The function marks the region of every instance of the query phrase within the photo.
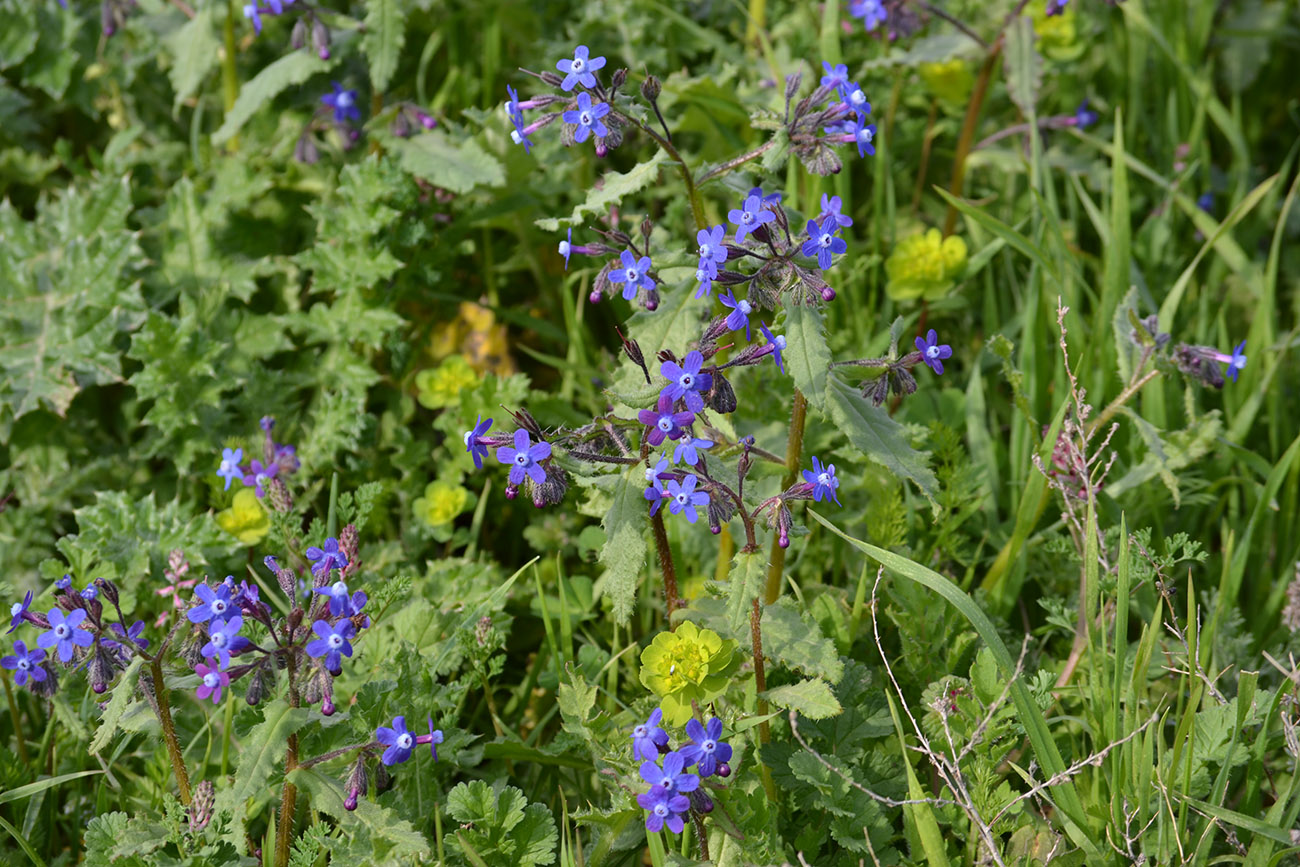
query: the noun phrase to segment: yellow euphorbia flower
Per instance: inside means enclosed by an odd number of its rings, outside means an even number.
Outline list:
[[[462,356],[454,355],[449,357],[436,367],[420,371],[415,380],[418,391],[418,402],[429,409],[439,409],[458,404],[460,399],[460,391],[465,388],[472,388],[479,380],[480,376]]]
[[[713,630],[699,629],[693,622],[687,621],[679,625],[676,632],[661,632],[641,654],[640,681],[660,698],[665,723],[678,728],[692,716],[692,699],[702,705],[715,699],[724,692],[739,661],[734,654],[737,643],[733,640],[724,640]]]
[[[1059,14],[1047,16],[1047,4],[1033,3],[1029,9],[1033,22],[1034,31],[1038,39],[1038,49],[1041,54],[1055,61],[1070,61],[1079,58],[1086,49],[1086,44],[1078,38],[1076,4],[1067,5]]]
[[[899,242],[886,262],[887,292],[895,300],[910,300],[922,297],[928,300],[938,299],[949,291],[965,269],[968,255],[966,243],[959,236],[942,237],[938,229],[932,229],[923,234],[911,236]]]
[[[232,535],[243,545],[252,546],[261,541],[269,532],[270,524],[269,516],[252,488],[243,488],[235,494],[232,505],[229,509],[219,512],[215,517],[217,523],[224,531]]]
[[[954,58],[944,61],[918,64],[918,75],[927,88],[939,101],[949,105],[964,106],[972,90],[974,82],[974,75],[969,62],[961,58]]]
[[[423,497],[417,499],[414,504],[414,510],[417,517],[431,527],[438,527],[450,523],[464,511],[469,502],[470,492],[462,486],[450,484],[444,481],[438,480],[427,485]]]

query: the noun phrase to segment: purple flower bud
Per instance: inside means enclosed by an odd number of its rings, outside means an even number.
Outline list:
[[[831,302],[836,296],[836,291],[828,285],[822,287],[821,294],[824,301]]]
[[[731,774],[731,768],[729,764],[725,762],[722,762],[718,764],[716,771],[716,775],[723,778],[728,778]]]

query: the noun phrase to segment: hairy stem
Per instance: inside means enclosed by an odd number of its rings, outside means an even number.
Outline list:
[[[176,780],[182,804],[188,807],[191,801],[191,789],[188,775],[170,711],[170,706],[163,677],[160,654],[151,660],[150,671],[154,689],[157,713]]]
[[[293,819],[296,808],[296,788],[288,779],[289,773],[298,766],[298,738],[296,732],[289,735],[285,758],[285,780],[282,791],[282,799],[276,833],[275,864],[284,865],[289,863],[290,848],[293,838]],[[296,656],[290,653],[288,661],[289,699],[290,707],[299,707],[299,697],[296,681]]]
[[[790,424],[785,461],[786,469],[782,490],[788,489],[797,480],[806,422],[807,408],[807,400],[800,390],[796,389]],[[785,550],[778,544],[779,536],[773,538],[764,596],[765,604],[773,604],[779,597],[782,591]]]
[[[966,161],[971,149],[982,106],[987,93],[992,74],[998,63],[1003,43],[1000,37],[990,50],[980,70],[963,123],[958,142],[954,160],[950,191],[954,197],[961,197],[964,184]],[[945,237],[950,236],[955,229],[958,212],[953,205],[949,203],[942,232]]]
[[[696,181],[697,186],[701,186],[708,181],[732,171],[744,164],[765,154],[774,145],[774,140],[769,140],[757,148],[751,151],[714,166],[703,172]]]
[[[697,229],[706,229],[706,219],[704,214],[703,207],[692,172],[684,158],[671,141],[657,132],[652,127],[620,114],[623,119],[635,125],[654,140],[677,165],[686,187]]]
[[[28,756],[24,733],[20,716],[9,680],[7,671],[2,678],[5,692],[14,727],[19,759],[22,764],[28,764]]]
[[[1109,404],[1105,408],[1091,424],[1087,434],[1090,437],[1098,431],[1105,424],[1134,396],[1150,381],[1159,375],[1159,370],[1153,369],[1134,381],[1128,386]]]
[[[665,597],[665,603],[669,629],[675,629],[671,620],[672,613],[679,605],[678,589],[676,571],[667,537],[661,510],[651,516],[652,530],[661,570],[663,574]]]

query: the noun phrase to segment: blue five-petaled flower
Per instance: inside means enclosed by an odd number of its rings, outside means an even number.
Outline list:
[[[638,725],[634,728],[632,734],[634,757],[650,761],[657,759],[659,755],[659,746],[668,746],[669,740],[668,734],[660,726],[663,714],[662,709],[656,708],[650,715],[646,722]]]
[[[593,133],[598,137],[608,136],[609,131],[601,119],[610,112],[610,106],[604,102],[593,105],[590,96],[587,92],[578,93],[576,109],[563,112],[562,118],[565,123],[577,125],[574,134],[574,140],[579,143],[585,142]]]
[[[313,575],[328,574],[331,570],[336,568],[342,570],[347,567],[349,561],[346,555],[340,548],[338,539],[330,536],[324,543],[323,547],[310,546],[305,552],[307,559],[313,563],[311,571]]]
[[[941,374],[945,371],[941,361],[952,356],[951,346],[944,344],[938,344],[937,332],[931,328],[924,339],[917,337],[914,342],[917,350],[921,353],[922,359],[936,374]]]
[[[225,479],[224,490],[228,490],[232,481],[239,478],[242,482],[243,474],[239,465],[243,455],[242,448],[236,449],[224,448],[222,454],[222,458],[217,472],[218,476]]]
[[[356,613],[352,608],[351,597],[346,583],[340,579],[331,585],[315,588],[313,592],[328,598],[330,614],[335,617],[345,617]]]
[[[387,748],[381,756],[381,761],[384,765],[389,766],[407,761],[410,757],[417,738],[406,728],[404,716],[396,716],[393,720],[392,727],[379,727],[376,731],[376,739]]]
[[[692,742],[679,748],[687,766],[696,765],[701,777],[714,775],[719,763],[727,763],[731,758],[733,751],[730,745],[721,741],[723,724],[719,718],[712,716],[706,727],[693,717],[686,723],[686,731]]]
[[[341,124],[349,120],[357,120],[362,115],[357,104],[357,94],[355,90],[345,89],[338,81],[333,82],[334,92],[321,97],[321,102],[333,110],[335,121]]]
[[[746,235],[756,230],[761,226],[775,219],[775,213],[763,207],[763,201],[758,195],[750,195],[746,199],[741,209],[733,209],[729,211],[728,218],[730,222],[737,225],[736,238],[737,243],[742,243]]]
[[[1231,356],[1224,359],[1227,363],[1226,375],[1235,383],[1241,370],[1246,366],[1247,360],[1247,356],[1243,353],[1247,341],[1244,340],[1235,347]]]
[[[674,514],[684,513],[689,523],[695,523],[698,518],[697,508],[707,506],[710,497],[707,492],[694,490],[698,480],[695,474],[688,474],[681,483],[672,480],[667,483],[667,491],[669,502],[669,513]]]
[[[662,768],[650,761],[643,762],[639,769],[641,777],[652,786],[658,786],[672,795],[686,794],[698,788],[700,781],[698,775],[685,773],[686,759],[680,752],[671,752],[665,755]]]
[[[532,445],[528,432],[522,428],[514,433],[514,447],[504,446],[497,448],[497,458],[500,463],[512,466],[508,475],[509,484],[520,485],[526,476],[536,484],[542,484],[546,477],[544,469],[539,462],[550,457],[552,449],[550,444],[542,440]]]
[[[77,628],[88,615],[84,609],[74,610],[65,616],[62,610],[55,608],[48,612],[47,618],[51,628],[37,638],[38,647],[48,650],[56,647],[61,661],[65,663],[71,661],[76,646],[85,647],[92,645],[93,638],[90,632]]]
[[[573,60],[565,59],[556,62],[557,70],[566,74],[560,88],[566,92],[573,90],[576,85],[580,84],[588,88],[594,88],[597,83],[593,73],[603,68],[607,60],[602,56],[593,58],[589,57],[589,48],[584,45],[580,45],[575,48]]]
[[[710,440],[692,437],[686,437],[674,448],[674,462],[681,462],[693,467],[697,465],[700,459],[699,451],[711,448],[714,443]]]
[[[214,657],[218,659],[220,667],[223,670],[229,666],[231,653],[238,652],[248,645],[249,641],[238,634],[243,622],[242,617],[237,615],[227,620],[213,620],[209,626],[208,642],[201,650],[203,657]]]
[[[708,229],[702,229],[697,232],[698,253],[699,257],[696,278],[700,285],[694,297],[699,298],[710,293],[713,278],[718,277],[718,266],[727,260],[728,252],[723,243],[725,228],[722,224]]]
[[[760,323],[761,330],[768,341],[767,345],[772,347],[771,351],[774,357],[775,362],[779,370],[784,373],[782,353],[787,348],[787,341],[785,335],[774,335],[764,323]]]
[[[747,300],[736,300],[732,294],[729,292],[720,294],[718,300],[726,307],[731,308],[732,312],[726,317],[725,324],[729,330],[734,331],[745,330],[747,340],[751,338],[751,324],[748,317],[752,314],[752,307]]]
[[[328,671],[335,674],[341,670],[341,656],[351,657],[353,649],[350,640],[356,631],[350,620],[343,620],[332,626],[326,620],[316,620],[311,627],[319,638],[307,644],[305,649],[309,656],[316,658],[324,657],[325,666]]]
[[[476,469],[481,469],[483,460],[488,454],[488,448],[480,440],[492,426],[493,422],[492,417],[483,422],[481,414],[477,416],[475,426],[464,433],[464,442],[468,453],[472,456]]]
[[[804,256],[815,257],[820,269],[825,270],[832,266],[834,254],[843,254],[847,249],[847,243],[843,238],[834,237],[839,228],[837,219],[833,216],[827,216],[819,226],[814,220],[809,220],[806,228],[810,239],[801,246]]]
[[[15,672],[14,680],[17,685],[24,685],[30,679],[36,682],[42,682],[46,679],[47,675],[41,664],[46,658],[45,650],[34,648],[29,650],[25,643],[21,640],[15,640],[13,649],[15,654],[0,658],[0,667]],[[665,744],[667,739],[665,734]]]
[[[683,435],[684,429],[694,421],[694,413],[689,411],[675,412],[673,408],[676,401],[665,392],[660,395],[654,410],[641,410],[638,414],[639,421],[647,427],[646,441],[652,446],[659,446],[665,438],[678,439]]]
[[[822,465],[818,458],[813,456],[813,469],[801,471],[805,482],[812,486],[812,496],[815,501],[819,502],[828,497],[840,506],[836,492],[840,483],[835,473],[835,468],[833,464]]]
[[[707,392],[712,386],[712,374],[700,373],[704,358],[698,350],[693,350],[686,355],[681,365],[674,361],[666,361],[661,364],[661,374],[671,382],[661,393],[673,400],[684,399],[689,410],[696,413],[701,412],[704,406],[702,394]]]
[[[624,268],[612,270],[609,276],[611,282],[625,284],[621,296],[626,300],[631,300],[636,297],[638,289],[653,290],[655,285],[654,280],[648,275],[652,265],[650,257],[644,255],[638,259],[631,250],[624,250],[620,255],[620,261]]]
[[[28,590],[22,602],[14,603],[11,607],[11,625],[5,634],[12,633],[26,618],[26,613],[30,607],[33,597],[32,591]]]
[[[530,153],[532,142],[528,139],[525,128],[525,118],[519,104],[517,90],[511,86],[507,84],[508,99],[506,110],[514,128],[511,134],[512,141],[516,144],[522,144],[525,148],[526,153]]]
[[[215,591],[205,583],[195,587],[195,594],[199,599],[201,604],[187,611],[187,619],[193,623],[199,623],[206,622],[215,618],[224,619],[233,604],[230,586],[224,583],[218,585]]]

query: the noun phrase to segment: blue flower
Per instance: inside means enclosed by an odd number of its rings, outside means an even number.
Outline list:
[[[264,467],[260,460],[254,459],[250,465],[250,470],[242,479],[244,485],[255,488],[256,496],[260,498],[265,496],[265,484],[278,473],[279,465],[274,463]]]
[[[1046,16],[1050,17],[1062,14],[1068,4],[1069,0],[1047,0],[1045,11]]]
[[[421,735],[416,738],[416,744],[428,743],[433,760],[437,761],[438,757],[437,752],[437,745],[444,742],[444,736],[442,731],[434,728],[433,720],[430,716],[427,720],[429,731],[429,735]]]
[[[246,4],[243,8],[243,13],[245,17],[251,21],[255,29],[255,33],[260,34],[263,24],[260,16],[261,10],[259,7],[259,0],[253,0],[253,2]]]
[[[730,331],[745,330],[747,340],[751,339],[751,325],[749,318],[753,311],[752,307],[747,300],[738,300],[729,292],[719,296],[719,300],[724,306],[733,309],[724,322]]]
[[[648,291],[654,289],[655,283],[648,273],[652,266],[651,260],[648,256],[644,256],[639,259],[629,250],[624,250],[620,255],[620,261],[624,267],[611,271],[609,278],[612,283],[623,283],[622,297],[626,300],[631,300],[636,297],[638,289],[643,288]]]
[[[760,323],[761,330],[768,341],[767,346],[770,346],[776,364],[781,372],[784,373],[782,353],[787,348],[787,341],[785,335],[774,336],[765,323]]]
[[[645,469],[645,477],[651,488],[657,491],[662,491],[663,476],[669,472],[670,466],[670,462],[665,456],[661,455],[659,460],[654,467]]]
[[[341,668],[341,656],[351,657],[353,649],[349,639],[354,636],[355,630],[351,621],[345,619],[332,626],[326,620],[316,620],[311,627],[319,638],[307,644],[305,648],[308,655],[314,658],[324,657],[325,666],[328,671],[337,674]]]
[[[685,773],[686,762],[684,756],[679,752],[670,752],[664,756],[662,769],[651,761],[643,762],[639,769],[641,777],[652,786],[658,786],[671,795],[683,795],[700,787],[700,781],[698,775]]]
[[[707,777],[713,775],[719,763],[729,762],[733,752],[731,745],[720,741],[723,726],[721,720],[715,716],[711,718],[706,727],[693,717],[686,723],[686,731],[692,742],[680,748],[686,766],[696,765],[701,777]]]
[[[608,136],[609,131],[600,119],[610,112],[610,106],[603,102],[593,106],[590,95],[586,92],[578,93],[576,109],[563,112],[561,117],[565,123],[575,124],[574,140],[579,143],[585,142],[593,133],[598,137]]]
[[[557,61],[556,66],[557,70],[567,74],[561,85],[562,90],[569,92],[579,83],[588,88],[594,88],[597,82],[593,73],[603,68],[606,63],[605,57],[590,58],[588,46],[578,45],[574,52],[574,58]]]
[[[829,197],[823,192],[821,199],[821,211],[817,220],[832,218],[838,227],[849,227],[853,225],[853,219],[842,213],[842,199],[838,196]]]
[[[742,209],[733,209],[729,211],[728,220],[738,226],[736,233],[736,243],[742,243],[746,235],[754,231],[763,225],[775,219],[775,214],[763,207],[763,200],[758,195],[751,195],[746,198]]]
[[[723,243],[725,235],[725,227],[721,224],[708,229],[702,229],[697,232],[698,253],[699,257],[698,269],[708,272],[711,277],[717,277],[718,265],[726,262],[729,253]]]
[[[876,128],[874,124],[867,124],[865,115],[859,115],[857,124],[852,134],[853,140],[857,146],[860,157],[876,154],[873,141]]]
[[[1244,340],[1234,348],[1231,356],[1225,356],[1219,353],[1219,360],[1227,363],[1226,376],[1235,383],[1237,381],[1239,373],[1246,365],[1247,361],[1247,357],[1244,353],[1246,342]]]
[[[650,501],[651,505],[650,510],[650,515],[654,516],[663,505],[664,500],[668,498],[668,494],[664,490],[661,484],[657,479],[655,483],[644,489],[643,495],[646,500]]]
[[[482,461],[489,453],[486,445],[479,440],[493,425],[493,419],[489,418],[485,423],[479,414],[476,419],[476,425],[465,433],[463,439],[468,453],[472,456],[476,469],[482,469]]]
[[[712,375],[700,372],[704,360],[702,354],[697,350],[693,350],[686,355],[681,365],[673,361],[666,361],[661,364],[661,374],[671,382],[661,393],[674,401],[684,399],[687,407],[691,412],[698,413],[705,407],[702,393],[707,392],[712,386]]]
[[[195,587],[195,594],[202,603],[187,612],[187,619],[193,623],[200,623],[215,619],[223,619],[234,605],[230,587],[224,583],[217,586],[215,591],[205,583]]]
[[[565,270],[567,270],[572,249],[572,228],[568,227],[566,239],[560,242],[558,249],[559,253],[563,256],[565,263]]]
[[[145,625],[144,620],[138,620],[128,628],[123,628],[122,624],[114,622],[109,624],[109,628],[125,641],[135,644],[142,649],[147,649],[150,643],[149,639],[141,638]],[[118,642],[108,639],[103,639],[101,643],[106,647],[113,648],[119,646]]]
[[[842,100],[857,116],[861,120],[871,113],[871,106],[859,84],[855,82],[847,82],[840,88],[840,96]]]
[[[783,197],[780,191],[765,195],[761,186],[755,186],[747,192],[746,196],[758,196],[763,203],[768,204],[773,204],[780,203]]]
[[[514,447],[502,446],[497,449],[497,458],[500,463],[512,466],[507,477],[511,485],[520,485],[526,476],[539,485],[545,481],[545,471],[538,462],[550,457],[552,449],[550,444],[542,440],[533,445],[526,430],[520,429],[514,433]]]
[[[243,474],[239,466],[243,456],[242,448],[236,449],[224,448],[222,454],[222,458],[217,472],[218,476],[225,479],[224,490],[228,490],[232,481],[236,479],[242,480]]]
[[[55,581],[55,586],[56,590],[61,590],[66,591],[71,586],[72,580],[70,574],[66,574],[61,578]]]
[[[941,375],[944,371],[942,361],[952,356],[952,350],[949,345],[937,343],[937,332],[931,328],[924,339],[917,337],[914,342],[917,350],[921,353],[923,362],[936,373]]]
[[[833,262],[833,254],[843,254],[847,249],[847,242],[843,239],[834,236],[839,227],[835,218],[829,215],[820,226],[813,220],[809,220],[806,229],[810,239],[801,246],[804,256],[815,257],[821,270],[829,269]]]
[[[331,585],[315,588],[313,593],[329,598],[329,609],[332,616],[337,617],[348,617],[357,612],[352,610],[351,599],[349,589],[344,581],[340,579]]]
[[[20,623],[27,619],[26,614],[30,607],[33,597],[33,593],[29,590],[25,595],[23,601],[19,603],[14,603],[11,607],[11,624],[6,634],[12,633]]]
[[[697,507],[707,506],[709,499],[707,492],[694,490],[698,480],[695,474],[688,474],[680,484],[674,480],[670,480],[667,484],[667,492],[669,496],[669,513],[674,514],[684,513],[689,523],[695,523],[698,518]]]
[[[48,613],[47,618],[51,628],[37,638],[38,647],[48,650],[57,646],[59,658],[64,663],[71,661],[76,646],[86,647],[92,644],[93,638],[90,632],[77,628],[87,615],[85,609],[77,609],[65,616],[62,610],[55,608]]]
[[[655,410],[641,410],[638,415],[639,421],[647,427],[646,441],[652,446],[659,446],[665,438],[678,439],[684,434],[684,428],[694,422],[694,412],[674,412],[673,408],[675,401],[665,393],[659,396]]]
[[[710,440],[691,437],[686,437],[674,448],[674,462],[683,462],[692,467],[696,466],[700,460],[699,451],[711,448],[714,443]]]
[[[526,153],[530,153],[532,142],[528,139],[525,128],[525,118],[519,104],[517,90],[511,86],[507,84],[508,100],[505,108],[514,127],[511,137],[514,143],[521,144],[525,147]]]
[[[833,67],[828,61],[823,61],[822,65],[827,74],[821,77],[820,81],[820,85],[824,87],[831,87],[839,90],[848,80],[848,73],[846,64],[838,64]]]
[[[80,593],[81,598],[87,601],[94,601],[98,596],[99,592],[94,584],[88,584]]]
[[[387,747],[381,757],[381,762],[386,766],[403,763],[409,759],[417,739],[406,727],[404,716],[395,716],[391,727],[377,727],[375,735],[377,740]]]
[[[1212,192],[1206,192],[1197,198],[1196,204],[1202,211],[1212,214],[1215,202],[1215,198]]]
[[[331,537],[326,539],[323,548],[314,546],[309,547],[305,552],[307,559],[313,563],[311,571],[313,575],[327,574],[331,570],[335,568],[342,570],[348,565],[348,559],[345,553],[340,550],[337,538]]]
[[[684,821],[682,815],[690,809],[690,801],[687,796],[670,794],[663,786],[652,785],[649,791],[636,796],[638,805],[649,812],[645,824],[647,831],[658,833],[666,826],[674,833],[681,834],[684,828]]]
[[[1075,115],[1075,124],[1078,129],[1083,130],[1096,123],[1098,119],[1098,114],[1088,109],[1089,100],[1086,97],[1080,104],[1076,110]]]
[[[866,31],[870,32],[887,19],[887,13],[882,0],[850,0],[849,9],[851,17],[863,18]]]
[[[231,653],[240,651],[249,644],[248,640],[239,635],[243,620],[241,616],[236,615],[228,620],[213,620],[209,625],[209,640],[200,651],[204,657],[216,657],[219,661],[222,670],[229,666]]]
[[[47,675],[42,665],[47,655],[44,649],[29,649],[22,640],[15,640],[13,649],[14,654],[0,658],[0,667],[15,672],[14,680],[17,685],[24,685],[30,679],[36,682],[42,682],[46,679]]]
[[[820,502],[825,498],[829,498],[839,505],[836,491],[840,483],[835,474],[835,468],[833,464],[823,466],[816,456],[812,456],[813,469],[801,471],[805,482],[812,486],[812,494],[814,501]]]
[[[356,104],[357,100],[356,90],[344,89],[340,83],[336,81],[333,82],[334,92],[321,97],[321,102],[334,111],[334,118],[337,123],[343,123],[349,120],[356,120],[360,118],[361,114],[360,110]]]
[[[659,746],[668,746],[669,740],[668,734],[659,726],[663,713],[661,708],[656,708],[650,715],[646,722],[638,725],[634,728],[632,734],[634,758],[639,758],[649,761],[655,761],[659,755]]]

